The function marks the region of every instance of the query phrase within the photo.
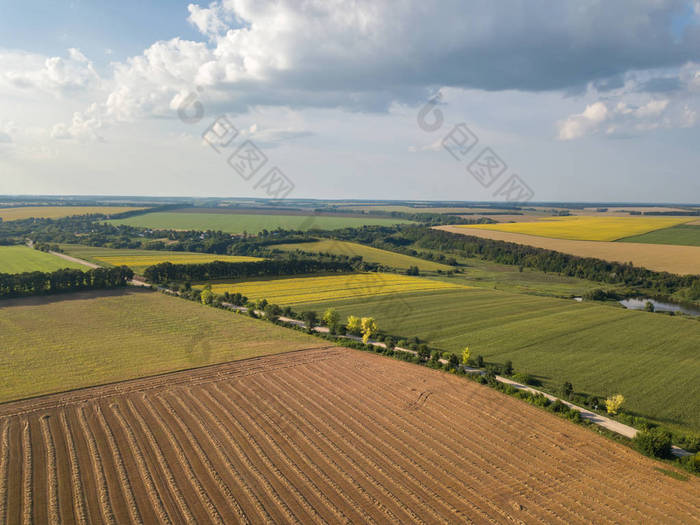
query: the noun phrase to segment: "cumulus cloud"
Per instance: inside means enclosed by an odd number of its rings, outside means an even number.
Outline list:
[[[55,132],[62,137],[68,128],[81,129],[86,121],[101,125],[151,116],[173,116],[176,108],[197,85],[206,94],[210,111],[244,112],[252,106],[330,107],[356,111],[386,111],[394,102],[412,104],[424,99],[428,92],[444,86],[464,89],[585,92],[592,84],[599,93],[624,88],[628,72],[679,68],[689,61],[700,61],[700,27],[697,14],[690,14],[684,0],[564,0],[560,1],[482,0],[408,0],[400,2],[378,2],[374,0],[220,0],[206,6],[188,5],[188,21],[202,33],[203,42],[176,39],[156,42],[139,55],[114,65],[109,92],[91,114],[82,114]],[[46,84],[60,90],[89,83],[96,76],[89,61],[77,51],[64,58],[52,57],[35,71],[5,75],[18,85]],[[575,138],[599,129],[611,117],[598,115],[600,105],[568,118],[560,126],[560,138]],[[645,93],[675,90],[673,78],[653,80],[643,89]],[[680,34],[673,23],[680,15],[689,17]],[[617,113],[607,102],[601,102],[609,113]]]
[[[0,50],[0,87],[4,86],[18,90],[39,90],[56,96],[60,96],[95,87],[101,80],[90,61],[78,49],[70,48],[66,57],[55,56],[49,57],[18,51],[6,51]]]
[[[649,72],[629,74],[619,89],[608,91],[592,90],[591,97],[597,100],[588,104],[583,112],[571,115],[558,123],[558,139],[563,140],[573,140],[589,135],[601,134],[610,136],[635,134],[660,128],[689,127],[697,124],[697,112],[700,105],[700,66],[693,62],[681,68],[672,77],[667,70],[660,73]]]
[[[686,8],[680,0],[628,0],[611,3],[594,0],[570,0],[558,2],[506,0],[499,2],[477,0],[467,3],[457,0],[416,0],[394,3],[363,0],[298,2],[291,0],[226,0],[205,6],[189,5],[189,20],[211,44],[178,40],[155,43],[142,54],[116,66],[113,110],[120,113],[123,104],[127,113],[156,111],[165,105],[163,100],[195,84],[211,89],[236,106],[273,103],[296,106],[339,106],[354,109],[382,110],[395,101],[416,101],[431,87],[449,86],[493,90],[550,90],[571,88],[624,73],[630,70],[676,66],[694,58],[700,59],[700,35],[695,24],[689,24],[680,37],[673,33],[671,19]]]

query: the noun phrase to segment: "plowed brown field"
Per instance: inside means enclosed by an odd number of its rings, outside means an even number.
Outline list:
[[[248,360],[0,405],[0,523],[222,523],[451,523],[471,521],[481,523],[692,523],[700,516],[700,480],[679,481],[654,470],[659,464],[602,437],[488,388],[451,375],[365,353],[333,347]]]

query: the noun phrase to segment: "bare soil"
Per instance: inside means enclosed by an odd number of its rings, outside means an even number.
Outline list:
[[[700,480],[691,476],[685,482],[660,473],[658,463],[580,427],[480,385],[452,375],[353,350],[334,347],[253,359],[0,405],[0,522],[5,523],[378,523],[697,523],[700,515]]]

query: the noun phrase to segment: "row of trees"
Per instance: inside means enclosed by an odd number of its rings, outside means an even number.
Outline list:
[[[203,281],[219,279],[232,279],[269,276],[276,276],[302,274],[309,274],[323,272],[350,272],[354,270],[353,266],[348,262],[301,259],[288,259],[286,260],[270,260],[243,262],[228,262],[218,261],[202,264],[174,264],[166,262],[148,267],[144,272],[145,279],[153,283],[165,283],[171,281]]]
[[[125,266],[109,268],[97,268],[86,271],[66,268],[52,272],[28,272],[17,274],[6,274],[0,273],[0,298],[7,298],[40,295],[82,290],[107,289],[122,287],[126,286],[127,282],[133,278],[133,271]]]
[[[434,230],[424,229],[416,235],[415,243],[418,247],[437,250],[447,253],[456,252],[468,257],[477,257],[505,264],[520,266],[563,275],[596,281],[654,290],[660,293],[671,294],[683,289],[687,290],[690,299],[700,299],[700,276],[682,276],[665,272],[658,272],[634,266],[630,263],[611,262],[593,258],[585,258],[545,249],[508,242],[498,241]]]

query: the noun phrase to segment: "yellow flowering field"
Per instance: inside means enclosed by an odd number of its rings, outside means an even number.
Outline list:
[[[146,209],[145,207],[128,207],[106,206],[27,206],[25,207],[20,207],[0,208],[0,218],[4,221],[20,220],[30,218],[45,218],[54,219],[78,215],[104,214],[108,215],[113,214]]]
[[[459,228],[474,228],[484,230],[492,230],[561,239],[595,241],[614,241],[627,237],[638,235],[688,222],[694,219],[687,217],[610,217],[588,216],[568,216],[564,217],[556,217],[544,218],[539,221],[491,224],[459,225]]]
[[[465,286],[417,277],[403,275],[382,273],[359,273],[351,274],[330,275],[240,282],[217,283],[212,285],[212,291],[217,294],[222,294],[227,291],[231,293],[238,292],[253,300],[266,299],[270,302],[286,306],[339,299],[369,297],[402,293],[461,288],[470,288]]]
[[[163,251],[158,251],[153,254],[143,255],[105,255],[93,256],[93,259],[100,263],[115,266],[125,265],[130,267],[137,273],[141,272],[150,266],[164,262],[170,262],[174,264],[201,264],[215,261],[234,262],[239,262],[258,261],[263,259],[255,257],[223,255],[199,253],[183,253]]]

